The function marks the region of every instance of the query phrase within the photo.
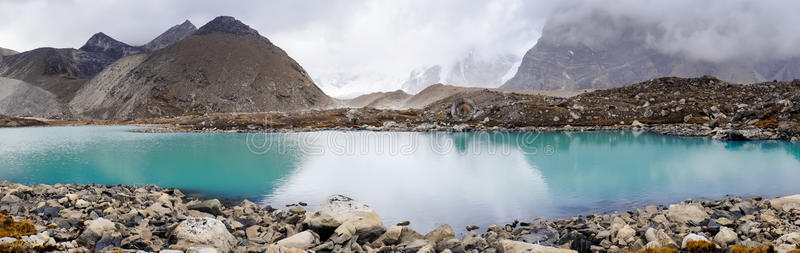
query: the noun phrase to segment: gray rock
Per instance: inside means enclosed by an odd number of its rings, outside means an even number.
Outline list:
[[[800,194],[788,196],[772,199],[770,201],[770,206],[775,209],[779,211],[789,211],[792,209],[800,209]]]
[[[222,211],[223,207],[220,201],[216,199],[212,199],[210,200],[198,201],[194,201],[187,204],[187,208],[190,210],[194,210],[216,215],[222,215]]]
[[[99,240],[104,236],[112,233],[117,231],[117,228],[114,222],[103,218],[99,218],[95,220],[85,221],[86,229],[80,235],[77,240],[81,245],[93,248],[97,242]]]
[[[720,229],[718,233],[714,236],[713,241],[719,245],[723,246],[724,247],[733,243],[738,239],[736,232],[731,229],[727,227],[720,227]]]
[[[425,239],[431,242],[437,242],[448,239],[455,238],[455,234],[453,228],[446,224],[443,224],[436,228],[432,231],[425,235]]]
[[[686,249],[687,245],[688,242],[695,241],[704,241],[711,242],[704,236],[692,233],[690,233],[684,237],[682,241],[681,248]]]
[[[303,250],[311,248],[319,244],[320,240],[319,235],[311,231],[305,231],[281,240],[276,243],[276,245],[284,247],[301,249]]]

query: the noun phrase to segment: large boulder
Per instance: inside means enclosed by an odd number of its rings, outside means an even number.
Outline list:
[[[777,210],[782,211],[789,211],[796,208],[800,209],[800,194],[796,194],[798,195],[794,195],[771,199],[770,202],[771,207]]]
[[[315,233],[309,230],[302,232],[276,242],[276,245],[281,247],[294,248],[305,250],[314,247],[320,243],[319,236]]]
[[[117,231],[117,227],[115,223],[109,220],[103,218],[99,218],[95,220],[91,220],[84,222],[86,228],[80,235],[77,239],[77,242],[84,246],[86,246],[90,248],[94,248],[95,244],[102,238],[111,234]]]
[[[223,252],[228,252],[236,244],[236,240],[221,221],[211,218],[205,218],[191,217],[179,224],[172,232],[172,237],[176,239],[176,244],[183,247],[198,246],[210,246],[218,249]]]
[[[498,251],[501,253],[577,253],[577,251],[546,246],[540,245],[504,239],[500,241]]]
[[[358,236],[359,241],[371,241],[383,234],[386,229],[377,213],[367,205],[347,197],[340,195],[334,195],[329,197],[321,203],[315,212],[311,214],[307,214],[303,223],[307,225],[324,239],[331,237],[336,241],[346,241],[354,236]]]
[[[647,248],[657,248],[666,247],[673,248],[677,249],[679,246],[664,230],[660,229],[648,228],[645,233],[645,237],[647,241]]]
[[[407,226],[391,226],[385,233],[379,237],[376,241],[385,245],[394,245],[402,243],[406,243],[425,238],[419,233]]]
[[[667,217],[670,221],[684,224],[690,222],[688,221],[698,222],[698,223],[710,218],[709,214],[705,212],[703,206],[698,203],[693,203],[689,204],[683,203],[678,204],[674,204],[669,206],[667,213]]]
[[[683,238],[681,246],[682,249],[687,249],[691,241],[692,242],[706,242],[710,244],[711,242],[705,236],[693,233],[690,233]]]
[[[713,241],[719,245],[723,246],[724,247],[733,243],[735,243],[738,238],[737,233],[731,229],[727,227],[722,226],[717,234],[714,236]]]
[[[437,242],[450,239],[455,238],[455,234],[454,231],[451,226],[450,226],[446,224],[442,224],[427,234],[425,235],[425,239],[431,242]]]
[[[211,214],[216,215],[222,215],[222,211],[223,207],[220,201],[216,199],[209,199],[211,200],[197,201],[193,201],[187,204],[187,208],[190,210],[194,210]]]

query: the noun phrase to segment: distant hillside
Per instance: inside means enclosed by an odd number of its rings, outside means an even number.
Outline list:
[[[333,100],[322,92],[311,80],[306,71],[283,51],[250,27],[231,17],[218,17],[199,29],[192,35],[173,45],[146,55],[133,55],[122,59],[95,77],[80,92],[70,104],[75,112],[92,118],[120,118],[155,117],[226,112],[284,111],[332,106]]]
[[[595,11],[586,13],[578,18],[552,18],[545,26],[541,37],[533,48],[526,53],[516,74],[501,87],[505,89],[524,90],[536,89],[549,90],[602,89],[622,86],[664,76],[693,77],[712,75],[726,81],[737,83],[753,83],[776,80],[791,80],[800,77],[800,58],[762,60],[744,59],[717,61],[703,61],[677,53],[667,53],[650,45],[649,41],[660,36],[663,29],[650,24],[635,22],[625,17],[618,17],[602,11]]]
[[[2,58],[2,56],[13,55],[13,54],[17,54],[18,52],[13,50],[0,47],[0,58]]]
[[[353,107],[357,108],[364,107],[370,107],[380,109],[396,109],[403,108],[407,99],[412,96],[408,94],[401,90],[398,90],[390,92],[378,92],[362,95],[352,99],[344,101],[344,104],[349,107]]]

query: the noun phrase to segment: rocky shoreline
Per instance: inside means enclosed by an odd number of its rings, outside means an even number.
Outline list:
[[[464,124],[452,126],[433,124],[427,124],[413,127],[401,126],[392,123],[377,127],[370,126],[350,127],[321,127],[285,128],[246,130],[236,130],[212,128],[194,128],[182,126],[152,125],[142,125],[149,128],[137,130],[135,132],[150,133],[174,133],[179,132],[202,133],[259,133],[263,132],[278,133],[310,132],[321,131],[368,131],[391,132],[573,132],[596,131],[609,131],[626,130],[643,131],[659,135],[693,137],[704,137],[716,140],[741,141],[772,140],[782,140],[795,142],[800,141],[800,137],[793,136],[774,129],[765,129],[753,127],[739,128],[711,127],[703,125],[691,124],[670,124],[646,125],[637,121],[630,125],[594,126],[550,126],[538,127],[534,126],[522,127],[498,127],[472,126]]]
[[[800,195],[772,199],[732,197],[714,201],[687,201],[667,206],[647,206],[634,210],[557,219],[536,219],[480,228],[468,225],[466,234],[457,235],[449,225],[443,225],[425,234],[414,231],[407,221],[396,225],[383,224],[378,214],[366,205],[344,196],[335,195],[328,198],[314,211],[306,210],[303,203],[282,208],[262,207],[249,201],[226,205],[215,199],[199,199],[188,197],[179,190],[153,186],[103,185],[45,185],[27,186],[2,181],[0,188],[0,252],[58,251],[81,252],[101,251],[132,252],[639,252],[784,252],[797,251],[800,241]]]

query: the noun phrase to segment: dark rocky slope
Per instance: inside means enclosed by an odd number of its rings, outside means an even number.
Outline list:
[[[40,48],[25,52],[6,55],[0,58],[0,91],[0,113],[19,116],[31,116],[62,119],[74,117],[68,104],[88,80],[117,60],[125,56],[141,53],[149,50],[168,46],[181,40],[195,31],[194,26],[187,21],[172,28],[144,46],[131,46],[116,40],[102,33],[95,34],[79,49],[65,48],[61,49],[51,48]]]
[[[147,51],[153,51],[164,48],[178,42],[195,33],[197,29],[190,21],[186,20],[186,21],[178,25],[173,26],[163,33],[148,43],[143,46]]]
[[[226,112],[285,111],[330,106],[334,101],[322,92],[311,80],[306,71],[283,51],[250,27],[231,17],[218,17],[202,27],[193,35],[169,47],[145,55],[136,55],[124,58],[90,81],[75,98],[71,104],[75,111],[88,117],[105,119],[120,118],[159,117]]]
[[[0,59],[2,59],[2,56],[12,55],[15,54],[19,53],[19,52],[9,49],[0,47]]]
[[[631,18],[598,10],[594,10],[574,17],[561,17],[556,14],[545,26],[541,37],[533,48],[526,53],[515,76],[500,88],[516,90],[527,90],[531,89],[554,90],[603,89],[617,87],[664,76],[692,77],[711,75],[723,80],[734,83],[755,83],[775,80],[790,81],[800,77],[800,58],[772,59],[733,58],[714,61],[702,60],[680,53],[668,53],[650,44],[653,39],[665,36],[663,29],[653,24],[638,22]]]

